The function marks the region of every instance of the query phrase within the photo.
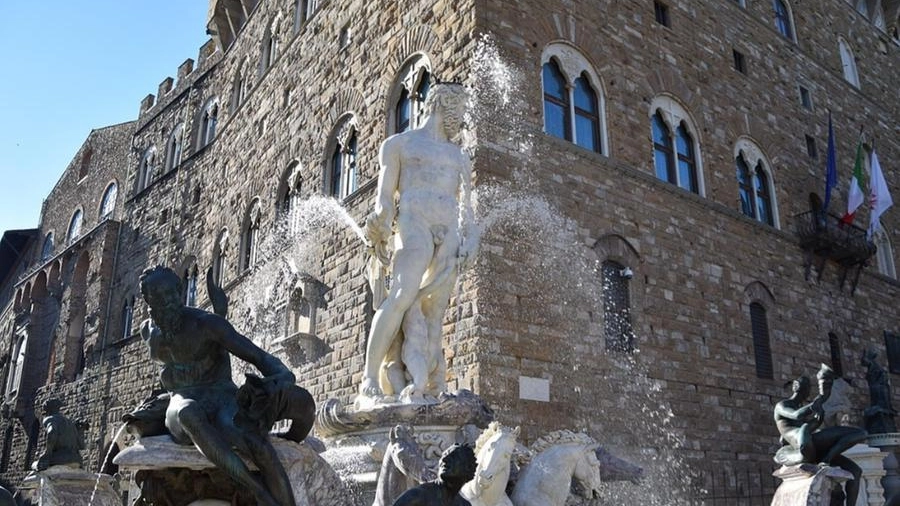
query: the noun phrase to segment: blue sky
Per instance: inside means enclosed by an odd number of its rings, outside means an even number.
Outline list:
[[[0,231],[37,227],[43,201],[92,129],[136,119],[140,102],[148,93],[156,93],[158,85],[166,76],[175,77],[179,65],[187,58],[196,59],[199,48],[209,37],[204,33],[208,0],[51,0],[43,2],[4,2],[4,14],[0,19],[0,58],[4,70],[0,79]]]

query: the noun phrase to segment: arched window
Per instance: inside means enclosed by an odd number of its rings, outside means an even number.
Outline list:
[[[166,150],[165,171],[171,170],[178,166],[181,162],[183,149],[182,148],[184,128],[184,124],[180,124],[173,129],[173,130],[167,141]]]
[[[117,194],[117,186],[116,182],[111,182],[107,187],[102,197],[99,215],[99,220],[102,221],[111,217],[116,206]]]
[[[758,302],[754,302],[750,304],[750,313],[756,373],[758,378],[772,379],[773,375],[772,358],[766,310],[764,306]]]
[[[677,150],[678,180],[678,184],[682,187],[694,193],[699,193],[697,182],[696,157],[694,151],[694,141],[688,130],[682,122],[675,130],[675,142]]]
[[[122,309],[122,328],[121,339],[128,339],[131,335],[133,322],[134,306],[134,297],[126,298],[126,300]]]
[[[738,192],[741,212],[751,218],[774,227],[778,227],[777,210],[774,198],[774,188],[768,161],[756,144],[744,136],[737,141],[734,149],[735,155],[736,176],[738,184]]]
[[[839,51],[842,64],[842,70],[844,79],[853,86],[859,88],[860,85],[855,58],[851,48],[847,42],[842,37],[839,40]]]
[[[571,129],[569,95],[564,77],[554,59],[543,65],[544,109],[544,118],[545,132],[556,137],[568,140],[572,140]]]
[[[661,113],[657,112],[651,118],[654,149],[654,160],[656,176],[660,179],[677,185],[677,179],[674,169],[674,150],[672,146],[672,138],[670,130],[663,119]]]
[[[183,286],[185,291],[184,295],[185,305],[189,307],[196,307],[197,303],[197,292],[198,268],[196,264],[193,264],[192,266],[186,269],[184,273]]]
[[[49,232],[45,237],[41,252],[41,262],[48,260],[53,254],[54,248],[54,241],[53,232]]]
[[[699,143],[695,134],[697,130],[691,117],[679,102],[669,95],[661,95],[652,100],[650,120],[654,154],[654,171],[658,178],[697,194],[703,195],[704,189],[699,151]]]
[[[630,271],[620,264],[610,260],[602,262],[602,289],[604,305],[604,322],[606,345],[606,349],[621,352],[634,352],[634,337],[631,324],[630,309],[629,282],[631,278]]]
[[[322,0],[297,0],[295,7],[294,30],[296,33],[304,24],[311,19]]]
[[[355,117],[347,115],[331,141],[332,148],[328,164],[328,169],[325,180],[328,194],[336,198],[342,199],[347,197],[357,189],[357,154],[358,142]]]
[[[393,89],[392,97],[393,105],[390,115],[393,119],[389,123],[388,135],[418,128],[425,120],[425,100],[430,89],[431,81],[430,63],[424,55],[417,54],[406,63],[399,74]]]
[[[597,95],[591,85],[588,75],[584,73],[576,79],[573,93],[574,97],[575,139],[576,144],[592,151],[601,152],[600,129],[600,122]]]
[[[893,255],[892,247],[889,236],[884,230],[884,226],[879,226],[873,235],[873,241],[876,247],[876,260],[878,269],[881,274],[896,279],[897,277]]]
[[[222,229],[214,246],[212,272],[213,282],[218,286],[224,286],[227,261],[226,263],[227,257],[226,256],[228,248],[228,229]]]
[[[542,76],[544,119],[544,131],[550,135],[570,141],[586,149],[603,154],[607,153],[606,142],[604,100],[600,81],[586,57],[573,47],[566,44],[552,44],[544,50],[542,57]]]
[[[81,233],[83,218],[83,214],[81,209],[77,209],[74,213],[70,221],[67,233],[66,240],[67,244],[70,244],[77,240]]]
[[[843,373],[842,353],[839,336],[832,332],[828,332],[831,361],[831,366],[837,376],[842,377]]]
[[[256,263],[258,259],[259,237],[259,233],[261,214],[261,208],[259,199],[254,199],[245,217],[245,221],[241,239],[241,260],[240,267],[242,271],[252,268]]]
[[[248,70],[249,64],[247,59],[245,58],[238,67],[235,73],[232,83],[232,89],[230,103],[230,109],[232,113],[244,103],[249,93],[250,85],[250,73]]]
[[[262,42],[262,52],[260,64],[260,72],[262,73],[266,71],[278,57],[279,53],[279,36],[278,31],[280,18],[277,15],[269,24],[265,31]]]
[[[201,113],[200,118],[198,136],[198,149],[205,147],[215,139],[216,127],[218,119],[218,100],[214,98],[208,101],[206,107],[204,107]]]
[[[775,26],[779,33],[784,37],[790,40],[794,41],[794,30],[790,8],[786,0],[773,0],[773,7],[775,19]]]
[[[135,193],[138,193],[148,187],[152,182],[155,176],[156,151],[157,151],[155,146],[151,146],[144,151],[138,168],[135,186]]]

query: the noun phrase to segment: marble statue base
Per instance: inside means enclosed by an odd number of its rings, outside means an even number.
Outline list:
[[[123,471],[131,471],[135,484],[131,487],[154,504],[168,504],[172,502],[183,504],[195,501],[208,501],[197,504],[217,504],[209,501],[221,501],[240,506],[255,506],[256,502],[247,490],[240,489],[224,472],[214,467],[194,446],[177,445],[167,436],[143,437],[117,455],[113,461]],[[306,443],[297,443],[273,436],[271,441],[286,471],[293,488],[296,506],[346,506],[348,492],[338,476],[318,454]],[[257,468],[246,458],[245,462],[252,472]],[[138,497],[129,497],[129,505]]]
[[[837,467],[823,466],[822,467],[810,464],[802,464],[793,466],[783,466],[774,472],[773,476],[783,481],[776,491],[771,504],[773,506],[831,506],[832,491],[841,488],[844,482],[853,478],[852,474]]]
[[[322,438],[328,449],[321,455],[345,481],[352,482],[355,490],[365,498],[364,503],[371,504],[374,497],[378,475],[384,453],[388,443],[390,430],[398,424],[407,424],[414,427],[414,436],[430,469],[436,469],[438,460],[445,449],[454,444],[467,443],[473,446],[479,434],[494,418],[493,412],[481,398],[468,390],[462,390],[454,394],[441,394],[437,403],[398,403],[380,404],[364,409],[357,410],[343,405],[336,399],[329,399],[323,405],[317,416],[315,431]]]
[[[52,466],[46,470],[30,474],[23,481],[19,488],[24,503],[36,506],[111,506],[117,506],[123,503],[113,485],[114,480],[110,475],[91,473],[82,469],[65,466]]]

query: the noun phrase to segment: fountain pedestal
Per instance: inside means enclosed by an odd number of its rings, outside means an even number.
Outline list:
[[[882,433],[880,434],[870,434],[867,439],[868,445],[878,448],[886,454],[883,460],[883,466],[886,474],[881,480],[884,498],[889,501],[900,495],[900,465],[896,456],[900,445],[900,433]]]
[[[89,472],[79,468],[59,465],[28,475],[18,489],[26,504],[37,506],[108,506],[117,506],[121,504],[121,499],[113,487],[113,478],[108,475]]]
[[[132,488],[155,504],[169,504],[174,497],[179,504],[199,500],[221,500],[241,506],[253,506],[257,503],[248,491],[240,489],[224,472],[217,468],[193,446],[179,445],[173,442],[168,435],[142,438],[118,454],[113,461],[123,471],[130,471],[136,484]],[[347,504],[347,491],[336,474],[309,445],[272,436],[271,441],[292,485],[296,506],[343,506]],[[257,467],[248,459],[243,459],[250,470],[255,472]],[[130,496],[129,505],[136,498]]]
[[[866,444],[858,444],[842,454],[851,459],[859,466],[862,472],[860,491],[856,504],[860,506],[882,506],[885,502],[882,480],[886,474],[883,464],[886,453]]]
[[[770,506],[829,506],[832,502],[832,492],[841,488],[844,482],[853,478],[851,473],[836,467],[826,466],[822,467],[811,464],[802,464],[793,466],[783,466],[774,472],[773,476],[783,481],[776,491]]]
[[[436,469],[437,463],[444,450],[457,443],[467,443],[473,446],[479,434],[494,418],[493,412],[481,398],[466,389],[453,394],[441,394],[437,403],[381,404],[358,410],[346,407],[338,399],[330,399],[323,404],[316,421],[316,434],[323,439],[328,449],[322,456],[341,476],[345,481],[352,481],[356,490],[371,504],[374,497],[381,461],[388,443],[390,430],[398,424],[407,424],[416,428],[414,437],[421,450],[429,468]]]

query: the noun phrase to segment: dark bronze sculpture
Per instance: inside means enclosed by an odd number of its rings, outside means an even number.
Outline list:
[[[866,429],[870,434],[892,433],[897,431],[896,424],[894,418],[897,413],[892,406],[891,395],[891,388],[888,373],[876,361],[878,354],[875,349],[870,348],[861,356],[861,364],[867,367],[866,378],[869,387],[870,401],[870,406],[864,410],[864,421]]]
[[[266,353],[237,331],[221,316],[183,305],[181,280],[172,270],[156,266],[141,275],[141,292],[150,309],[151,319],[142,324],[141,335],[148,345],[151,357],[162,363],[160,380],[168,395],[155,396],[144,411],[140,410],[129,415],[144,426],[135,431],[141,433],[160,431],[160,427],[151,420],[164,409],[164,426],[178,444],[193,444],[214,464],[252,494],[260,506],[294,506],[293,492],[285,471],[267,437],[272,421],[287,408],[295,417],[296,431],[292,430],[291,439],[302,440],[311,428],[314,409],[313,400],[306,391],[296,385],[293,373],[278,359]],[[231,378],[230,358],[232,354],[255,366],[264,377],[251,380],[252,385],[238,398],[238,389]],[[259,476],[250,472],[235,450],[249,457],[260,470]],[[286,400],[293,400],[297,403],[289,408]]]
[[[865,440],[867,433],[863,429],[843,426],[821,427],[825,414],[823,405],[830,394],[835,375],[832,369],[823,364],[817,375],[819,386],[819,393],[811,403],[806,403],[811,387],[809,378],[803,375],[792,382],[792,396],[776,404],[774,411],[774,418],[781,437],[782,448],[775,454],[775,462],[787,466],[805,463],[836,466],[853,474],[854,478],[846,483],[846,506],[854,506],[858,494],[861,469],[850,459],[841,455],[845,451],[856,444]]]
[[[438,476],[436,480],[422,484],[406,491],[395,501],[393,506],[471,506],[470,502],[459,495],[459,492],[465,483],[473,479],[476,471],[476,459],[473,449],[466,445],[453,445],[444,451],[439,462]]]
[[[42,426],[46,434],[46,450],[32,465],[32,469],[39,471],[45,470],[54,465],[72,465],[81,468],[83,464],[80,452],[85,447],[81,428],[77,424],[60,413],[62,403],[57,399],[49,399],[43,405],[44,417],[42,421]]]

